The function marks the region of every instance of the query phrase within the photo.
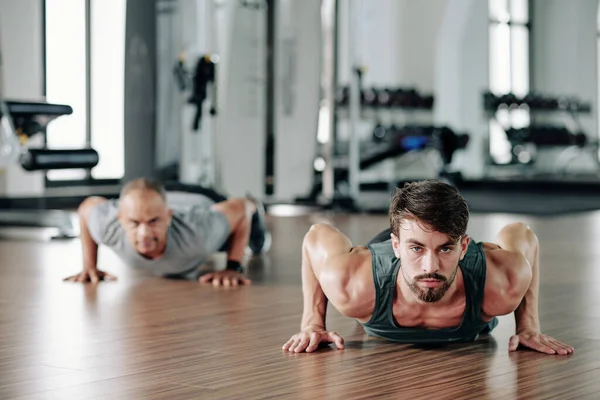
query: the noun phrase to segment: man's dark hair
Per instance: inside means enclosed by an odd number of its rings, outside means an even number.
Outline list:
[[[132,191],[137,190],[145,190],[152,191],[160,195],[162,199],[166,201],[166,192],[164,186],[159,182],[151,179],[143,178],[139,178],[131,181],[126,184],[121,190],[120,194],[120,198],[124,197]]]
[[[401,222],[406,219],[412,219],[433,230],[446,234],[456,242],[465,234],[469,220],[469,211],[467,203],[455,187],[442,181],[434,180],[425,180],[406,184],[403,188],[397,188],[393,195],[389,211],[390,225],[392,232],[398,236]]]

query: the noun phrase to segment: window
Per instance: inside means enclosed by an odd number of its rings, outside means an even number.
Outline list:
[[[100,162],[91,172],[92,179],[121,179],[124,173],[124,86],[125,20],[126,0],[45,0],[45,9],[46,101],[70,105],[73,109],[73,115],[60,117],[48,125],[47,136],[47,147],[56,149],[60,148],[73,149],[91,146],[99,152]],[[47,180],[79,180],[86,177],[86,171],[78,170],[48,171]]]
[[[46,100],[51,103],[65,104],[71,106],[74,114],[60,117],[50,123],[47,129],[47,147],[57,149],[72,149],[85,147],[87,139],[87,120],[88,116],[87,107],[86,74],[86,45],[85,2],[80,0],[46,0],[45,9]],[[52,180],[80,179],[85,177],[85,171],[77,170],[58,170],[48,172],[47,177]]]
[[[529,5],[528,0],[489,0],[490,33],[489,38],[489,91],[498,96],[512,93],[518,97],[523,97],[528,94],[530,82],[529,76]],[[512,160],[511,147],[506,137],[505,130],[510,127],[519,128],[528,126],[530,122],[530,111],[521,107],[517,109],[502,109],[498,111],[490,122],[490,154],[495,163],[502,164],[508,163]]]
[[[91,0],[91,127],[91,146],[100,154],[100,162],[92,171],[92,177],[99,179],[123,178],[124,170],[124,80],[126,8],[126,0]]]

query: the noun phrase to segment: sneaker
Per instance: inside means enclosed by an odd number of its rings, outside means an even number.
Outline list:
[[[246,198],[253,202],[256,207],[256,211],[252,216],[250,237],[248,246],[250,249],[253,255],[258,255],[266,253],[271,247],[272,238],[267,226],[265,215],[266,213],[264,205],[257,199],[247,194]]]

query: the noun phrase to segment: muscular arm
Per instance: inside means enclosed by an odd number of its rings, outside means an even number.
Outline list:
[[[103,279],[108,279],[112,280],[117,279],[112,275],[97,269],[98,249],[98,245],[91,235],[88,223],[91,211],[97,206],[107,200],[100,197],[90,197],[83,201],[78,210],[78,214],[80,222],[80,240],[82,245],[83,267],[83,271],[76,275],[65,278],[65,280],[75,282],[89,282],[96,283]]]
[[[317,224],[312,227],[306,236],[303,244],[302,267],[302,283],[304,303],[304,308],[301,328],[313,326],[325,329],[325,321],[326,311],[328,300],[343,315],[355,318],[363,317],[369,312],[368,308],[372,303],[365,294],[365,290],[373,286],[369,265],[364,262],[364,257],[352,251],[352,244],[349,239],[334,227],[324,224]]]
[[[352,245],[349,239],[334,227],[324,224],[317,224],[312,226],[304,239],[302,249],[302,273],[303,313],[301,323],[301,332],[290,339],[284,346],[284,350],[299,352],[305,350],[309,352],[315,350],[320,342],[335,342],[338,348],[343,348],[343,341],[336,333],[326,331],[326,314],[328,302],[344,315],[352,317],[364,317],[371,302],[363,289],[373,286],[372,277],[369,287],[368,278],[364,277],[368,264],[363,261],[364,257],[352,250]]]
[[[539,288],[539,244],[537,236],[525,224],[517,223],[504,227],[498,236],[498,245],[502,248],[486,252],[490,267],[486,284],[483,311],[489,315],[502,315],[514,311],[516,330],[509,343],[509,351],[515,351],[520,345],[549,354],[569,354],[573,352],[573,348],[547,335],[542,334],[540,325],[538,308]]]
[[[84,270],[87,269],[96,269],[97,267],[98,244],[94,240],[91,235],[88,225],[88,218],[93,208],[98,205],[108,200],[100,197],[90,197],[82,202],[78,209],[78,213],[80,224],[80,238],[82,246],[82,250]]]
[[[530,287],[532,280],[532,267],[522,253],[500,248],[486,251],[487,261],[487,272],[483,308],[483,313],[491,317],[510,314],[517,309],[526,293]]]

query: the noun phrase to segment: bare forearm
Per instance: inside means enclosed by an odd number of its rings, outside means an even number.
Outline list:
[[[80,240],[82,245],[82,249],[83,261],[84,269],[97,269],[98,249],[98,245],[93,239],[88,229],[87,222],[85,217],[80,216]]]
[[[309,328],[316,328],[325,329],[325,325],[327,304],[327,299],[313,270],[311,261],[306,246],[303,250],[302,271],[302,279],[303,303],[304,308],[301,326],[301,330]]]
[[[538,308],[539,304],[538,299],[539,286],[538,282],[537,271],[534,271],[534,274],[531,285],[525,295],[515,312],[516,331],[518,332],[525,329],[539,330],[540,328]]]
[[[516,331],[518,332],[525,329],[540,330],[539,314],[538,310],[539,304],[539,257],[537,243],[537,241],[535,247],[531,252],[532,254],[528,258],[530,262],[532,275],[531,276],[531,282],[526,293],[515,312]]]

